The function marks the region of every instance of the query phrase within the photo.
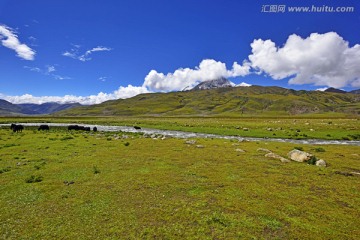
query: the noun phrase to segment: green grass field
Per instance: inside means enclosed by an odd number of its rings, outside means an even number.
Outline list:
[[[360,235],[359,215],[360,209],[360,178],[356,173],[349,176],[340,173],[360,172],[359,146],[330,145],[317,146],[267,142],[241,142],[218,139],[197,139],[195,144],[185,144],[185,140],[168,138],[164,140],[145,138],[140,134],[116,133],[70,132],[60,128],[53,128],[48,132],[39,132],[34,129],[27,128],[21,133],[12,133],[8,128],[0,128],[0,239],[7,239],[358,239]],[[257,148],[266,148],[284,157],[295,147],[299,147],[327,161],[329,167],[323,168],[296,162],[286,163],[264,157],[264,153],[258,152]],[[151,127],[150,120],[127,119],[129,125],[136,122]],[[154,126],[167,126],[166,121],[183,121],[167,119]],[[323,122],[328,127],[340,123],[333,120],[330,125],[327,120]],[[111,119],[110,124],[119,123],[119,119]],[[99,121],[95,119],[86,119],[87,123]],[[225,126],[233,126],[235,122],[229,121]],[[357,124],[349,120],[349,128]],[[200,123],[191,122],[200,129]],[[212,124],[204,121],[204,127]],[[240,152],[235,149],[241,149],[246,152]]]

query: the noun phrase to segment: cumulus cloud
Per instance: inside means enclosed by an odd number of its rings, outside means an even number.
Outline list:
[[[150,91],[145,87],[141,86],[137,86],[127,85],[129,86],[125,87],[120,86],[118,90],[114,91],[112,100],[113,99],[115,99],[122,98],[120,99],[128,98],[144,93],[149,93]]]
[[[12,29],[4,25],[0,25],[0,38],[3,46],[13,50],[17,53],[17,56],[25,60],[34,60],[35,52],[34,50],[29,47],[25,44],[20,43],[18,37]]]
[[[259,72],[270,75],[273,79],[278,80],[290,77],[289,83],[301,85],[304,84],[313,84],[317,86],[326,86],[338,88],[349,85],[356,87],[360,87],[360,45],[357,44],[352,47],[340,36],[334,32],[329,32],[324,34],[312,33],[308,38],[302,38],[296,34],[290,35],[285,44],[281,47],[277,47],[273,41],[260,39],[254,40],[251,45],[252,49],[252,54],[248,56],[251,63],[251,67]]]
[[[105,101],[118,99],[129,98],[137,95],[143,93],[147,93],[149,92],[146,88],[129,85],[126,87],[120,87],[112,93],[105,93],[101,92],[95,95],[85,96],[66,95],[64,96],[34,96],[30,94],[26,94],[18,96],[8,96],[0,93],[0,99],[6,100],[15,104],[25,103],[29,103],[40,104],[48,102],[69,103],[77,102],[81,104],[88,105],[97,104],[101,103]]]
[[[84,52],[83,54],[79,53],[79,49],[82,47],[79,45],[72,44],[74,48],[73,48],[68,51],[65,51],[62,55],[66,57],[68,57],[79,60],[83,62],[88,61],[92,59],[90,56],[92,53],[97,52],[106,51],[110,51],[113,49],[111,48],[100,46],[95,47]]]
[[[249,74],[250,69],[249,62],[244,61],[242,66],[236,62],[233,63],[232,69],[228,70],[226,67],[225,63],[211,59],[202,60],[198,67],[193,68],[195,69],[187,68],[180,68],[171,73],[163,74],[165,73],[159,73],[155,70],[151,70],[147,75],[143,84],[143,86],[153,91],[164,91],[162,92],[181,90],[188,87],[193,87],[198,83],[204,81],[218,78],[223,77],[231,77],[244,76]]]

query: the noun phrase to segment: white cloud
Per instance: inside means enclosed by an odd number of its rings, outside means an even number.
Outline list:
[[[244,61],[243,65],[240,65],[235,61],[232,69],[228,70],[227,69],[225,64],[219,61],[216,61],[212,59],[206,59],[202,60],[198,67],[195,67],[195,69],[185,68],[180,68],[171,73],[163,74],[165,73],[159,73],[155,70],[151,70],[145,78],[143,86],[153,91],[174,91],[181,90],[188,87],[193,87],[199,82],[205,81],[222,77],[231,77],[244,76],[250,73],[250,67],[248,62]]]
[[[18,39],[18,37],[12,29],[4,25],[0,25],[0,38],[3,46],[9,48],[13,50],[17,53],[17,56],[23,59],[28,60],[34,60],[35,52],[34,50],[29,47],[25,44],[20,43]]]
[[[103,82],[105,82],[107,79],[107,77],[100,77],[97,79]]]
[[[96,47],[90,50],[87,50],[84,55],[89,55],[94,52],[103,51],[110,51],[113,49],[106,47],[99,46],[97,47]]]
[[[79,60],[84,62],[92,59],[93,58],[89,57],[92,53],[96,52],[105,51],[110,51],[113,49],[111,48],[100,46],[98,46],[86,51],[82,54],[79,53],[79,50],[81,46],[73,44],[71,45],[75,47],[68,51],[66,51],[61,55],[68,57]]]
[[[270,40],[261,40],[263,39],[254,40],[251,45],[252,49],[252,54],[248,56],[251,63],[251,67],[260,72],[266,73],[276,80],[292,77],[289,81],[290,84],[313,84],[317,86],[326,86],[338,88],[349,85],[356,87],[360,87],[360,45],[358,44],[349,48],[349,43],[335,32],[329,32],[324,34],[313,33],[308,37],[304,39],[294,34],[289,36],[283,47],[276,47],[275,43]]]
[[[47,68],[47,72],[50,73],[56,71],[55,66],[52,66],[48,65]]]
[[[71,77],[58,75],[59,74],[48,74],[51,76],[55,79],[58,80],[66,80],[71,79]]]
[[[118,90],[114,91],[113,95],[113,99],[117,99],[120,98],[125,99],[123,98],[128,98],[144,93],[150,93],[150,92],[146,87],[140,86],[141,87],[129,85],[126,87],[124,87],[120,86]]]
[[[35,72],[39,72],[39,73],[43,71],[39,68],[38,67],[34,67],[24,66],[25,69],[29,69],[31,71]]]
[[[61,55],[72,58],[77,59],[77,57],[75,53],[73,52],[74,53],[67,51],[65,52]]]
[[[243,82],[240,82],[242,83],[236,85],[236,87],[248,87],[253,85]]]
[[[46,65],[45,68],[42,69],[38,67],[34,67],[24,66],[25,69],[29,69],[30,71],[37,72],[44,75],[49,76],[57,80],[64,80],[71,79],[70,77],[66,76],[62,76],[54,73],[56,70],[55,66],[51,65]]]
[[[328,87],[322,87],[324,88],[319,88],[314,91],[324,91],[328,89]]]
[[[64,96],[42,96],[40,97],[29,94],[25,94],[20,96],[8,96],[0,93],[0,99],[6,100],[15,104],[26,103],[30,103],[41,104],[47,102],[55,102],[62,103],[77,102],[85,105],[98,104],[109,100],[113,100],[121,98],[129,98],[137,95],[143,93],[147,93],[149,92],[146,88],[142,87],[138,87],[130,85],[126,87],[120,87],[112,93],[105,93],[101,92],[95,95],[85,96],[66,95]]]

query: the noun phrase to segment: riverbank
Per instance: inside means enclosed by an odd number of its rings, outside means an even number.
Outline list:
[[[136,125],[142,128],[166,130],[200,133],[257,138],[275,138],[298,139],[313,139],[336,140],[360,140],[360,128],[359,119],[354,117],[344,118],[335,118],[330,115],[313,116],[311,115],[300,115],[289,117],[263,117],[259,116],[253,117],[226,118],[204,117],[107,117],[56,117],[46,116],[42,117],[0,118],[0,123],[6,123],[10,124],[15,122],[34,123],[67,123],[95,125],[118,126],[123,126],[132,127]]]
[[[227,139],[231,139],[241,141],[256,141],[278,142],[300,144],[310,144],[315,145],[330,144],[347,145],[360,146],[360,141],[340,140],[334,140],[312,139],[297,139],[275,138],[257,138],[253,137],[231,136],[212,134],[190,132],[167,130],[145,128],[141,128],[135,129],[134,127],[124,126],[107,126],[103,125],[83,124],[83,126],[92,128],[96,127],[98,131],[111,132],[116,132],[118,131],[136,133],[142,133],[152,135],[162,135],[167,137],[182,138],[180,139],[189,138],[210,138]],[[66,128],[70,125],[74,125],[74,123],[48,123],[46,124],[52,127],[62,127]],[[41,125],[45,123],[18,123],[25,126],[32,127],[36,127]],[[10,127],[10,124],[0,124],[0,127]]]

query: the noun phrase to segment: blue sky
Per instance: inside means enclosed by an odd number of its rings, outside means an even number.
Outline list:
[[[105,100],[130,97],[143,92],[159,92],[176,91],[214,77],[224,76],[236,84],[244,83],[256,85],[271,86],[275,85],[289,88],[313,90],[330,86],[350,90],[360,88],[360,2],[356,0],[287,0],[238,0],[163,0],[142,1],[108,0],[96,1],[74,0],[31,0],[0,0],[0,98],[16,103],[26,102],[67,101],[78,101],[86,104],[99,103]],[[313,7],[350,7],[354,9],[349,12],[290,12],[289,7]]]

